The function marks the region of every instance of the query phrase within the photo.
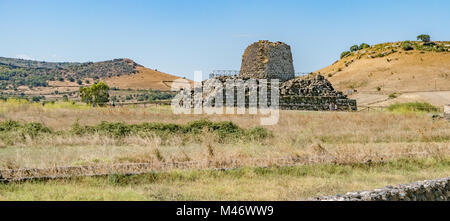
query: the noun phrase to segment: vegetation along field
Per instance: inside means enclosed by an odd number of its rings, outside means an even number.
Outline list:
[[[276,126],[259,127],[259,115],[173,115],[169,106],[162,105],[144,106],[99,107],[73,102],[55,102],[44,105],[26,100],[9,99],[0,103],[0,171],[30,168],[54,168],[68,166],[100,166],[106,176],[20,182],[0,184],[0,200],[301,200],[316,196],[343,193],[426,179],[450,176],[450,125],[446,120],[434,117],[436,109],[432,109],[429,104],[413,103],[393,106],[381,111],[359,112],[317,112],[281,111],[280,122]],[[114,172],[113,164],[150,163],[164,165],[179,163],[192,163],[192,168],[149,172],[139,175],[125,176]],[[289,159],[295,163],[287,166],[279,159]],[[230,168],[226,170],[213,170],[216,168]]]

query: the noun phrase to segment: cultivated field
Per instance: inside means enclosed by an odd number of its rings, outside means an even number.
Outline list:
[[[173,115],[169,106],[94,108],[85,105],[68,103],[41,104],[15,100],[0,103],[0,170],[10,170],[28,168],[53,168],[65,166],[84,166],[101,165],[110,176],[65,179],[61,180],[0,184],[0,200],[298,200],[320,195],[334,194],[426,179],[450,176],[450,123],[439,118],[433,119],[430,113],[398,112],[316,112],[282,111],[278,125],[263,128],[258,127],[260,116],[244,115]],[[112,165],[131,163],[192,163],[199,168],[177,169],[159,173],[155,172],[125,177],[114,172]],[[279,159],[294,159],[295,165],[289,166],[279,164]],[[261,168],[254,162],[262,162],[269,167]],[[236,168],[231,170],[210,170],[215,168]]]

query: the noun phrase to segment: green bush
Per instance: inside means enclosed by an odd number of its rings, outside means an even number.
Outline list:
[[[350,52],[355,52],[359,50],[360,49],[358,45],[354,45],[350,47]]]
[[[351,52],[349,51],[344,51],[346,52],[342,52],[340,58],[342,59],[349,56],[350,54],[351,56]]]
[[[119,138],[132,135],[143,136],[148,136],[150,133],[164,138],[169,138],[174,135],[185,135],[189,137],[195,137],[205,132],[214,133],[222,141],[233,139],[237,139],[244,138],[242,139],[260,140],[271,136],[271,134],[266,128],[257,127],[245,130],[230,122],[214,122],[206,120],[197,120],[189,123],[185,125],[181,125],[169,123],[153,123],[131,124],[103,122],[95,126],[81,126],[77,123],[73,124],[71,129],[71,133],[79,135],[96,133],[108,136]]]
[[[20,124],[19,122],[15,121],[8,120],[6,121],[0,122],[0,133],[9,133],[14,132],[18,133],[23,136],[28,135],[32,137],[35,137],[40,134],[47,133],[51,133],[52,131],[47,127],[40,123],[30,123]]]
[[[402,45],[402,49],[406,51],[414,50],[414,49],[411,43],[409,42],[403,42]]]
[[[43,98],[40,96],[33,96],[32,99],[33,102],[41,102],[39,101]]]
[[[361,49],[369,48],[371,46],[369,44],[363,43],[358,47]]]
[[[389,95],[390,100],[391,99],[393,99],[397,98],[397,94],[395,93],[393,93]]]

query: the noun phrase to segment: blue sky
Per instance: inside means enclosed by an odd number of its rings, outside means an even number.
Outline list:
[[[99,61],[117,58],[130,58],[147,67],[193,79],[193,71],[200,70],[206,73],[214,69],[239,69],[243,52],[250,43],[260,40],[282,41],[291,44],[296,72],[314,71],[330,64],[338,59],[340,53],[354,44],[365,42],[371,44],[390,41],[407,40],[414,40],[418,34],[427,33],[431,35],[433,40],[450,40],[450,1],[384,0],[345,0],[337,1],[325,0],[305,1],[271,0],[161,0],[157,1],[119,0],[0,0],[0,56],[29,58],[48,61]]]

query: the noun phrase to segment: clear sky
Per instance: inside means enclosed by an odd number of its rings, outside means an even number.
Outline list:
[[[297,72],[314,71],[330,64],[338,59],[340,53],[354,44],[365,42],[370,44],[402,40],[414,40],[417,35],[423,33],[430,34],[433,40],[450,40],[450,0],[340,0],[313,0],[309,1],[291,0],[143,0],[0,0],[0,56],[28,58],[49,61],[74,61],[79,62],[107,60],[117,58],[130,58],[147,67],[193,79],[193,72],[197,70],[208,72],[214,69],[240,70],[241,56],[246,47],[253,42],[260,40],[282,41],[292,46],[294,65]]]

